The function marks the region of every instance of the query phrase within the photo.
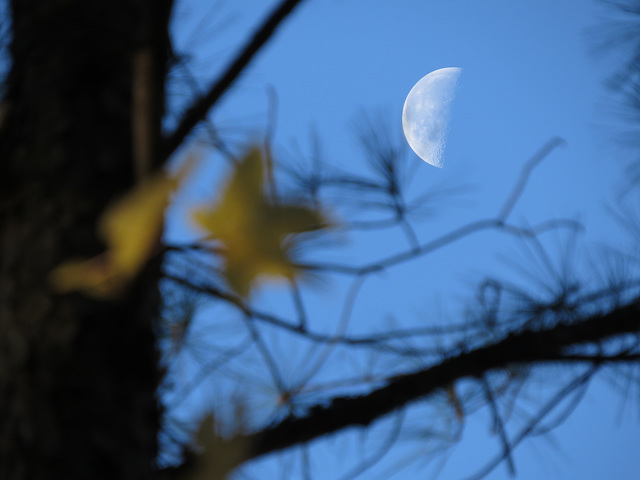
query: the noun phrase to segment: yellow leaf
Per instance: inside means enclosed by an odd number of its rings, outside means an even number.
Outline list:
[[[163,231],[164,213],[172,193],[181,181],[193,167],[194,162],[190,159],[175,176],[159,175],[145,181],[107,209],[99,221],[99,233],[109,249],[103,254],[88,260],[66,262],[58,267],[51,273],[50,280],[53,287],[57,292],[62,293],[78,290],[97,298],[110,298],[120,293],[146,263],[158,245]]]
[[[99,231],[109,247],[113,266],[126,275],[135,275],[147,260],[151,252],[158,243],[162,233],[164,221],[164,212],[169,202],[170,195],[176,188],[179,182],[178,178],[173,178],[163,175],[151,179],[143,183],[107,210],[99,225]]]
[[[192,467],[184,476],[184,480],[224,480],[236,468],[249,459],[251,447],[250,437],[239,435],[228,438],[224,438],[215,433],[215,421],[213,415],[209,415],[202,422],[196,435],[196,442],[200,452]]]
[[[228,438],[224,438],[215,433],[215,421],[213,415],[208,415],[200,425],[196,438],[197,445],[200,449],[200,454],[196,459],[195,463],[185,480],[225,480],[231,472],[246,461],[250,457],[251,443],[248,437],[239,435]]]
[[[120,291],[123,284],[122,274],[113,269],[106,253],[84,261],[68,261],[57,267],[50,275],[50,281],[57,292],[61,293],[73,291],[84,291],[96,298],[108,298]]]
[[[253,147],[237,165],[217,201],[213,206],[196,210],[193,215],[194,220],[198,226],[223,245],[221,252],[224,262],[224,274],[230,287],[240,295],[246,297],[249,293],[252,286],[260,277],[282,277],[293,278],[298,272],[290,258],[292,248],[298,243],[294,235],[327,227],[327,222],[318,210],[302,206],[272,203],[265,193],[265,164],[261,151]]]

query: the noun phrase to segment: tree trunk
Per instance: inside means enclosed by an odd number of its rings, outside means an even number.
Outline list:
[[[115,302],[98,302],[78,294],[55,295],[48,284],[48,273],[64,260],[93,256],[105,249],[96,232],[96,221],[107,205],[135,183],[135,158],[141,155],[135,142],[146,141],[146,155],[157,164],[161,157],[158,151],[168,38],[169,0],[11,0],[12,32],[9,50],[12,61],[0,117],[0,476],[3,480],[34,479],[143,479],[152,477],[160,413],[155,396],[159,376],[152,322],[159,307],[156,267],[149,266],[124,297]],[[147,136],[135,129],[136,90],[148,93],[152,106],[145,117]],[[141,77],[135,67],[142,51],[146,55],[147,75]],[[142,78],[145,83],[142,89],[133,85]]]

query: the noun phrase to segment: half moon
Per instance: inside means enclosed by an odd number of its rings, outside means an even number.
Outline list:
[[[446,144],[452,102],[455,96],[456,85],[462,69],[457,67],[448,67],[433,71],[418,81],[408,94],[404,105],[402,117],[403,129],[407,141],[415,153],[423,160],[430,164],[439,168],[443,167],[443,155]]]

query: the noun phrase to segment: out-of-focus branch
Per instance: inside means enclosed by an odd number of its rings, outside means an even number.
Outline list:
[[[512,477],[516,477],[515,463],[513,459],[512,450],[507,434],[504,423],[500,414],[499,409],[491,389],[491,386],[484,376],[482,379],[482,383],[486,398],[491,410],[494,420],[495,429],[496,429],[503,447],[503,456],[506,460],[509,473]]]
[[[198,98],[183,116],[177,127],[165,140],[164,154],[166,159],[179,147],[187,136],[198,123],[203,120],[214,105],[230,87],[254,57],[272,36],[279,25],[293,10],[302,0],[284,0],[272,12],[218,79],[213,83],[205,95]]]
[[[550,399],[515,437],[511,443],[511,449],[515,448],[518,444],[528,436],[533,433],[534,430],[547,415],[561,402],[568,396],[579,388],[583,388],[599,369],[599,365],[594,365],[584,373],[575,378],[559,391]],[[470,477],[465,478],[465,480],[480,480],[484,478],[504,460],[507,452],[503,452],[493,459],[481,470],[474,475]]]
[[[526,162],[521,171],[520,176],[511,193],[505,202],[499,213],[497,218],[502,221],[506,221],[512,210],[522,194],[525,188],[533,169],[545,159],[555,148],[566,143],[565,140],[559,137],[554,137],[549,140]]]
[[[417,257],[424,256],[444,247],[450,245],[475,233],[492,229],[497,230],[520,237],[532,237],[553,229],[562,228],[570,228],[574,229],[582,227],[579,222],[567,219],[558,219],[547,221],[530,228],[525,228],[504,223],[501,219],[496,218],[475,221],[462,226],[420,245],[416,248],[411,248],[399,253],[382,258],[362,266],[354,266],[341,264],[325,263],[301,264],[298,268],[313,271],[318,271],[357,276],[367,275],[412,260]]]
[[[524,228],[509,224],[507,220],[523,193],[533,171],[551,152],[566,141],[558,137],[553,137],[544,144],[523,166],[517,181],[496,217],[475,221],[457,228],[426,243],[420,244],[412,231],[408,234],[412,248],[375,261],[363,266],[353,266],[338,264],[319,263],[307,265],[300,265],[300,268],[358,276],[367,275],[405,262],[427,254],[465,238],[474,233],[490,229],[501,230],[509,234],[524,237],[534,237],[548,230],[566,227],[575,229],[582,227],[578,222],[565,219],[558,219],[547,221],[533,228]],[[349,179],[350,185],[375,189],[380,188],[375,184],[362,183],[367,181],[363,180],[358,184],[359,179]],[[405,226],[411,228],[407,222]]]
[[[437,365],[393,378],[384,386],[364,395],[334,398],[329,404],[313,406],[304,417],[291,417],[276,425],[247,437],[253,446],[248,458],[254,458],[312,440],[353,426],[367,426],[391,412],[419,399],[424,398],[462,378],[480,378],[489,371],[502,368],[512,364],[526,364],[533,365],[554,362],[588,362],[599,364],[604,361],[600,354],[592,360],[583,356],[575,357],[565,350],[569,347],[590,344],[599,344],[616,336],[640,332],[640,298],[631,303],[605,314],[597,314],[583,321],[570,324],[560,324],[544,329],[534,330],[530,329],[512,333],[496,343],[447,358]]]

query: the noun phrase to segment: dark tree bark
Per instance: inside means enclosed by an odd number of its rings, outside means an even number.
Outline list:
[[[0,479],[150,479],[157,449],[156,440],[160,414],[155,395],[159,377],[151,322],[160,305],[154,266],[150,265],[124,297],[115,302],[96,302],[78,294],[54,295],[48,282],[49,271],[66,259],[96,255],[104,249],[96,233],[96,221],[110,201],[134,185],[137,175],[148,173],[150,167],[141,163],[157,161],[168,47],[168,22],[172,0],[11,0],[12,30],[9,49],[12,64],[6,84],[0,142]]]

